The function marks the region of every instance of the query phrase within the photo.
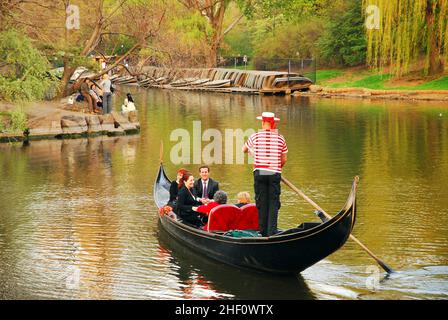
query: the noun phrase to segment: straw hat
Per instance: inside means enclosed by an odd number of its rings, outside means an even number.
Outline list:
[[[275,117],[275,114],[271,112],[263,112],[262,115],[257,117],[258,120],[261,120],[271,122],[274,120],[276,122],[280,121],[280,119]]]

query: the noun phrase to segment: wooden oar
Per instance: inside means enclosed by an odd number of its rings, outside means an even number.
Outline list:
[[[282,176],[281,179],[284,183],[318,210],[322,212],[328,219],[331,219],[332,217],[313,201],[308,197],[300,190],[296,187],[288,180]],[[389,274],[394,272],[389,266],[380,259],[371,251],[355,237],[352,235],[350,235],[350,239],[354,241],[365,251]],[[359,179],[357,176],[355,179]]]

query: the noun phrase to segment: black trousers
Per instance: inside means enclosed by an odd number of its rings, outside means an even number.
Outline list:
[[[277,227],[278,211],[281,205],[280,200],[281,186],[280,188],[281,174],[279,173],[275,173],[267,171],[255,170],[254,173],[254,185],[256,206],[259,212],[259,225],[262,236],[271,236],[277,232]]]

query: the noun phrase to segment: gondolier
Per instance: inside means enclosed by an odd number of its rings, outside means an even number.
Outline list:
[[[243,152],[248,152],[254,157],[254,186],[256,206],[259,212],[259,223],[261,235],[269,237],[277,232],[277,225],[278,211],[280,208],[280,199],[281,187],[280,187],[282,167],[286,162],[288,149],[284,137],[277,132],[276,123],[281,120],[275,117],[275,114],[271,112],[263,112],[261,116],[257,117],[258,120],[262,120],[262,130],[251,135],[243,147]]]

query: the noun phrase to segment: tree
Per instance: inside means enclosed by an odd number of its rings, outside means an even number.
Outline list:
[[[76,11],[72,10],[72,3],[68,0],[57,0],[50,2],[42,0],[14,0],[18,3],[13,7],[18,11],[11,15],[11,23],[21,29],[40,45],[40,49],[53,59],[61,59],[64,67],[60,88],[60,97],[69,94],[73,88],[68,86],[69,81],[77,67],[82,65],[93,68],[98,68],[91,56],[96,53],[108,55],[100,50],[101,44],[106,37],[117,36],[123,36],[132,41],[128,49],[114,64],[110,64],[107,69],[100,71],[95,77],[99,76],[121,63],[128,56],[139,48],[146,46],[146,42],[156,34],[164,16],[165,8],[162,1],[150,0],[118,0],[114,1],[104,0],[76,0]],[[80,19],[79,28],[75,23],[73,28],[69,26],[71,19]],[[159,10],[162,4],[163,10]]]
[[[364,64],[366,59],[366,39],[364,29],[364,22],[362,14],[362,0],[350,0],[345,2],[345,4],[338,9],[338,14],[328,20],[324,33],[318,41],[320,52],[319,60],[329,65],[354,66]]]
[[[237,0],[242,11],[250,22],[252,43],[254,50],[256,64],[265,63],[265,59],[286,58],[298,57],[303,58],[309,58],[315,56],[317,48],[317,41],[323,32],[325,19],[322,18],[326,12],[332,10],[334,5],[339,3],[342,0],[335,0],[331,1],[325,0]]]
[[[207,19],[207,21],[211,27],[212,33],[204,32],[204,38],[209,46],[209,51],[206,57],[206,63],[208,67],[215,67],[217,63],[217,55],[223,41],[225,35],[233,29],[242,18],[243,15],[238,16],[224,31],[223,25],[225,12],[232,0],[178,0],[187,8],[198,12]]]
[[[379,19],[378,24],[366,28],[367,40],[367,60],[370,65],[381,68],[386,65],[390,65],[393,73],[399,76],[409,72],[411,63],[416,61],[423,55],[425,59],[424,74],[434,75],[443,72],[445,60],[448,54],[448,0],[364,0],[364,8],[373,8],[371,14],[373,19]]]
[[[53,81],[48,77],[47,72],[49,65],[48,61],[32,44],[29,38],[22,34],[14,30],[0,32],[0,99],[10,101],[26,101],[45,98],[44,97]]]

